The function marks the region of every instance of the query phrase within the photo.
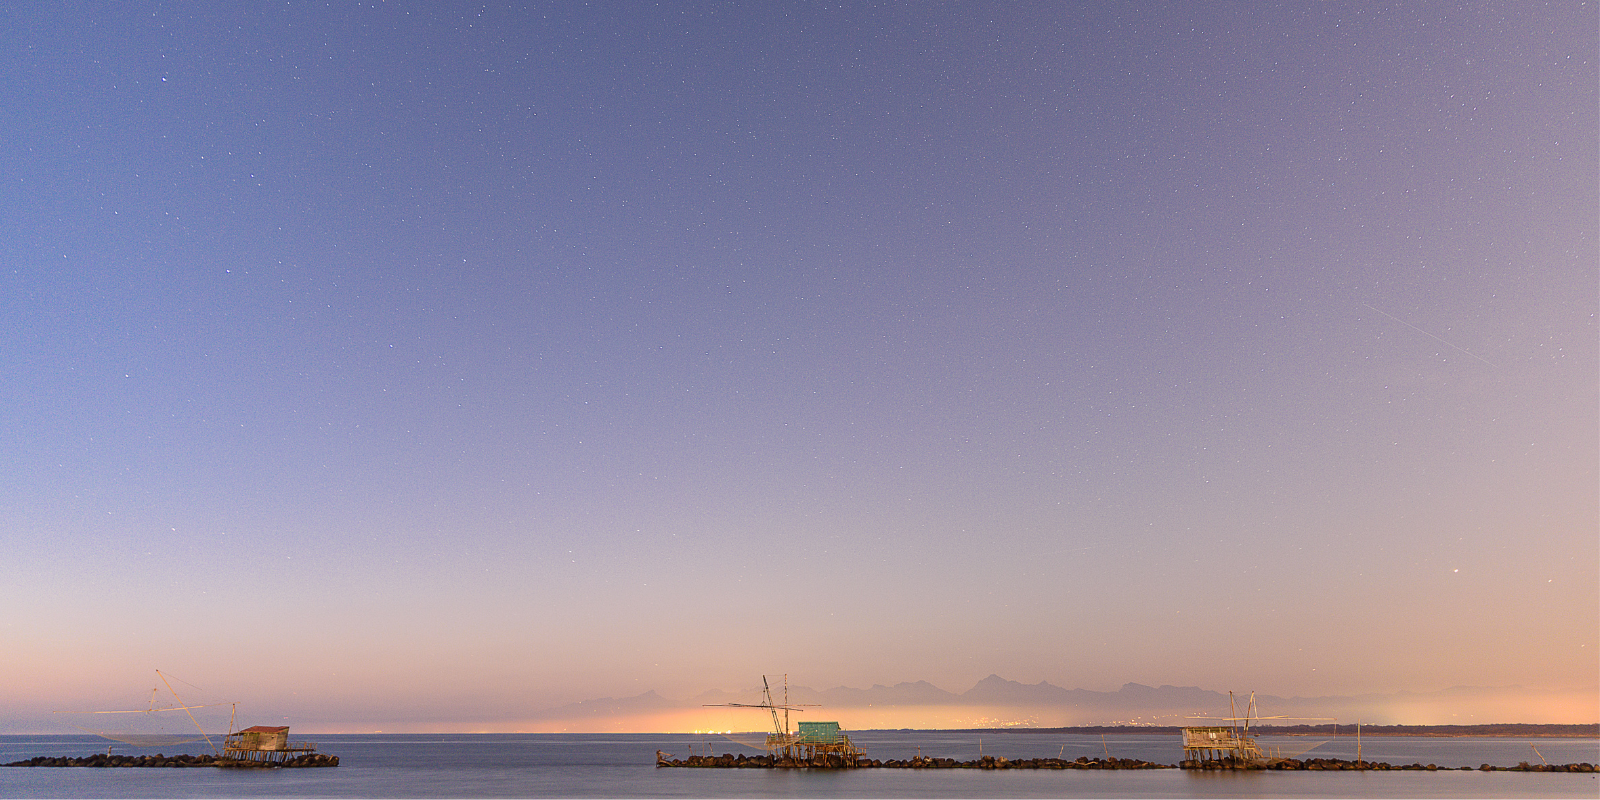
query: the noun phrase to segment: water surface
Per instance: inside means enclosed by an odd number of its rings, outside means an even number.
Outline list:
[[[855,770],[851,771],[658,769],[653,766],[656,749],[676,755],[753,752],[720,736],[651,734],[308,735],[342,760],[339,768],[287,770],[15,768],[0,770],[0,797],[394,797],[417,798],[462,797],[1078,797],[1086,798],[1269,797],[1319,798],[1440,797],[1600,797],[1600,782],[1594,774],[1440,772],[1200,772],[1180,770],[1104,771]],[[1177,763],[1181,750],[1176,736],[1094,736],[1015,732],[983,733],[870,731],[850,733],[875,759],[906,758],[918,754],[969,760],[983,753],[1011,758],[1105,756]],[[1600,743],[1593,739],[1532,739],[1366,737],[1361,754],[1369,761],[1432,763],[1442,767],[1539,763],[1534,747],[1551,763],[1600,762]],[[11,736],[0,736],[0,764],[40,755],[82,756],[105,751],[107,742],[92,736]],[[1308,755],[1350,759],[1355,755],[1356,739],[1342,736],[1331,740],[1263,736],[1262,743],[1291,753],[1315,745]],[[202,743],[160,749],[167,754],[205,752]],[[157,751],[115,744],[113,752],[138,755]]]

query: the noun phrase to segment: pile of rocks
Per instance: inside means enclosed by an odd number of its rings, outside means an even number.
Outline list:
[[[0,765],[8,767],[76,767],[121,768],[157,767],[176,768],[217,766],[217,759],[211,755],[184,755],[166,756],[162,754],[138,756],[103,754],[83,757],[57,757],[39,756],[26,760]]]
[[[1591,773],[1600,771],[1600,767],[1592,763],[1584,762],[1565,764],[1551,764],[1531,765],[1527,762],[1522,762],[1514,767],[1496,767],[1486,764],[1481,765],[1478,769],[1484,771],[1511,771],[1534,772],[1568,772]]]
[[[887,768],[908,768],[915,769],[936,768],[983,769],[1084,769],[1107,770],[1142,769],[1170,769],[1174,766],[1133,759],[1080,757],[1074,761],[1057,758],[1008,759],[1004,757],[984,756],[974,761],[958,761],[953,759],[918,756],[908,760],[891,760],[873,764]]]
[[[1131,759],[1079,757],[1075,762],[1057,758],[1011,759],[987,755],[971,761],[918,756],[908,760],[887,760],[861,759],[851,763],[838,758],[812,763],[770,757],[724,754],[720,756],[690,756],[684,759],[674,759],[658,750],[657,767],[739,768],[871,768],[922,769],[1172,769],[1172,766]]]
[[[755,756],[724,754],[720,756],[702,756],[692,755],[684,759],[673,759],[658,750],[657,767],[741,768],[772,768],[776,766],[774,759],[769,756]]]
[[[251,762],[218,758],[210,754],[167,756],[163,754],[135,756],[102,753],[83,757],[63,757],[37,756],[30,759],[0,765],[4,767],[80,767],[103,768],[184,768],[197,767],[262,768],[335,767],[339,765],[339,757],[327,754],[309,753],[281,762]]]
[[[1425,764],[1417,763],[1398,765],[1382,762],[1357,761],[1332,758],[1313,758],[1309,759],[1288,759],[1262,764],[1239,764],[1211,761],[1203,762],[1185,761],[1180,764],[1185,769],[1210,770],[1214,769],[1336,771],[1507,771],[1534,772],[1596,772],[1596,766],[1587,762],[1561,765],[1533,765],[1523,762],[1514,767],[1498,767],[1484,763],[1479,767],[1441,767],[1435,764]]]

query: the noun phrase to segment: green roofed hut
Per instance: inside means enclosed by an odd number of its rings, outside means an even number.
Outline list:
[[[787,675],[784,675],[784,702],[780,704],[773,700],[771,686],[763,675],[764,703],[746,703],[708,704],[725,707],[762,709],[770,713],[772,721],[772,732],[766,735],[765,746],[774,766],[791,767],[819,767],[830,768],[857,767],[865,755],[864,751],[855,745],[835,721],[801,721],[793,732],[789,728],[789,712],[803,710],[802,705],[790,704],[788,700]],[[658,750],[658,763],[662,763],[664,756]]]
[[[835,721],[799,721],[793,744],[798,750],[797,757],[814,766],[856,766],[864,752],[854,744]]]

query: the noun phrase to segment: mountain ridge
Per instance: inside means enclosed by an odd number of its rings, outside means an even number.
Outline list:
[[[1113,692],[1061,687],[1045,681],[1027,685],[992,673],[962,693],[951,692],[922,680],[860,688],[841,686],[820,690],[801,685],[787,686],[787,703],[836,709],[872,709],[883,712],[899,708],[990,708],[1020,712],[1037,712],[1047,717],[1098,721],[1079,724],[1184,725],[1245,713],[1249,696],[1191,686],[1149,686],[1129,681]],[[1458,686],[1432,692],[1402,691],[1353,695],[1294,696],[1254,695],[1257,711],[1267,718],[1308,721],[1341,718],[1352,723],[1360,717],[1377,724],[1386,715],[1368,710],[1407,704],[1429,703],[1448,708],[1452,700],[1471,701],[1494,694],[1524,691],[1519,686],[1499,687]],[[537,712],[536,718],[567,719],[663,712],[729,704],[758,704],[765,701],[761,686],[740,690],[712,689],[677,702],[652,690],[630,697],[607,697],[571,703]],[[1028,715],[1006,724],[1037,726],[1042,723]],[[773,687],[773,700],[784,702],[783,688]]]

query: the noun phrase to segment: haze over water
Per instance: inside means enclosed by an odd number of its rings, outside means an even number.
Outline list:
[[[178,5],[137,1],[28,5],[0,12],[6,80],[0,84],[0,584],[0,732],[64,731],[52,711],[143,708],[158,667],[187,695],[239,702],[252,723],[321,731],[526,730],[568,703],[657,693],[679,703],[784,673],[817,690],[923,681],[957,694],[988,676],[1110,693],[1129,682],[1312,698],[1482,689],[1517,722],[1594,722],[1600,713],[1600,376],[1595,2],[921,3],[868,8],[803,2],[634,4],[354,2]]]

